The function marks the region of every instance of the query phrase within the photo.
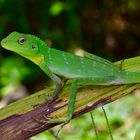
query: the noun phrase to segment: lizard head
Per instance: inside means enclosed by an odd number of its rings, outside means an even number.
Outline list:
[[[13,32],[10,34],[5,38],[1,41],[1,46],[6,49],[17,53],[30,60],[37,64],[39,64],[41,60],[42,62],[43,57],[41,53],[40,52],[39,46],[38,44],[38,40],[40,40],[36,37],[32,35],[19,33],[17,32]]]

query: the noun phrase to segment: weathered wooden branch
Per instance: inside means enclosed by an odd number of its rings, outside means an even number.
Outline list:
[[[47,122],[47,118],[57,118],[65,116],[67,111],[67,107],[69,99],[70,93],[70,82],[64,86],[60,96],[52,103],[48,106],[47,103],[47,99],[52,93],[55,87],[51,87],[47,89],[45,89],[32,95],[8,105],[0,110],[0,140],[22,140],[27,139],[43,131],[58,125],[59,124],[48,124]],[[103,106],[103,105],[114,101],[130,93],[133,93],[134,90],[139,89],[140,89],[140,84],[130,84],[130,85],[108,86],[83,86],[79,87],[75,106],[75,111],[73,117],[73,118],[77,117],[98,107]],[[120,64],[123,70],[132,71],[139,71],[140,73],[140,57],[134,57],[136,58],[126,59],[126,60],[115,63],[116,65],[120,67]]]

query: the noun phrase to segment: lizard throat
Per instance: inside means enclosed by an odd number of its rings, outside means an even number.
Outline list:
[[[44,59],[43,55],[34,56],[30,56],[26,55],[28,56],[23,55],[23,57],[24,57],[35,63],[37,65],[39,65],[43,63]]]

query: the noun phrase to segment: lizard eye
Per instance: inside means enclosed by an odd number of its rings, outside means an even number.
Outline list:
[[[18,43],[22,45],[25,43],[26,39],[23,37],[22,37],[18,39]]]

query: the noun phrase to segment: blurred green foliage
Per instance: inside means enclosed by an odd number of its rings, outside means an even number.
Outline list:
[[[0,96],[2,96],[7,93],[8,90],[9,92],[9,88],[7,87],[13,87],[13,89],[15,85],[16,86],[20,83],[23,78],[24,80],[26,76],[29,75],[30,71],[31,70],[24,66],[24,65],[21,59],[19,59],[13,56],[14,57],[8,57],[2,61],[0,69],[0,88],[1,86],[0,91],[1,95]]]
[[[136,56],[140,54],[140,0],[100,0],[102,1],[94,0],[83,0],[77,1],[71,0],[54,0],[56,1],[48,0],[0,0],[0,40],[11,32],[15,31],[34,34],[38,36],[48,43],[50,47],[66,51],[75,52],[78,48],[96,54],[113,61],[122,59],[133,56]],[[50,82],[37,66],[36,66],[29,61],[13,53],[3,49],[0,46],[0,94],[1,98],[12,88],[21,84],[25,85],[30,93],[43,88]],[[136,121],[136,116],[140,115],[137,110],[139,108],[134,108],[137,104],[135,96],[130,96],[115,104],[109,105],[108,109],[108,113],[113,130],[116,139],[132,139],[135,130],[133,125]],[[69,125],[65,132],[62,130],[61,136],[63,139],[68,140],[74,138],[78,140],[82,140],[95,139],[94,131],[89,115],[84,115],[84,116],[73,121]],[[104,122],[104,118],[100,111],[94,111],[98,129],[100,132],[100,137],[103,139],[109,139],[106,125]],[[46,139],[46,134],[48,140],[56,139],[49,132],[45,132],[32,139],[37,140],[41,140]],[[128,120],[132,118],[133,119],[130,127],[125,127],[127,119]],[[133,112],[132,117],[128,116]]]

